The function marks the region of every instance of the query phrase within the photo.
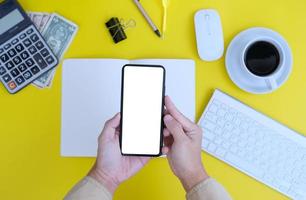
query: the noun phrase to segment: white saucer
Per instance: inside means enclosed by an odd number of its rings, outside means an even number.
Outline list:
[[[226,65],[227,71],[231,79],[238,87],[247,92],[258,94],[263,94],[272,92],[282,86],[286,81],[291,73],[293,60],[291,51],[289,46],[283,37],[275,31],[265,28],[255,27],[257,28],[251,28],[241,32],[233,39],[229,46],[227,50],[226,57]],[[282,47],[284,51],[285,61],[284,66],[276,78],[277,88],[273,90],[269,87],[267,85],[265,80],[261,78],[257,78],[250,75],[246,71],[243,67],[243,63],[241,63],[241,55],[246,41],[259,36],[264,36],[271,37],[279,43]]]

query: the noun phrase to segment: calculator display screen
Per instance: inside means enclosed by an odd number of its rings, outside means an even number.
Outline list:
[[[18,9],[16,9],[9,13],[5,16],[0,19],[0,35],[4,33],[19,23],[24,20],[24,18],[21,13],[20,13]]]

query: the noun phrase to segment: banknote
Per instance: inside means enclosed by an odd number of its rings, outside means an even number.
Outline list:
[[[59,15],[55,13],[53,13],[50,17],[42,32],[42,35],[51,49],[55,55],[59,60],[62,58],[65,52],[68,48],[72,42],[72,41],[78,30],[78,26],[72,22]],[[52,81],[55,73],[55,69],[52,69],[47,72],[34,81],[33,84],[41,88],[47,87],[48,86],[50,87]]]

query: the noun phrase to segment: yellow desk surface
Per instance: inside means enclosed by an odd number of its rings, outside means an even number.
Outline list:
[[[131,0],[118,0],[114,1],[98,0],[19,0],[26,10],[31,11],[57,12],[77,23],[80,28],[76,37],[64,58],[101,58],[105,57],[120,58],[190,58],[196,60],[196,117],[199,118],[214,89],[219,88],[240,99],[253,107],[286,124],[301,133],[306,133],[305,115],[306,111],[306,0],[260,0],[254,1],[232,0],[190,0],[186,1],[178,0],[173,0],[169,9],[168,30],[165,40],[161,40],[154,35],[141,15]],[[72,186],[87,173],[95,160],[91,158],[60,158],[60,151],[61,83],[61,64],[57,70],[55,79],[51,89],[40,90],[31,86],[15,95],[9,95],[2,85],[0,88],[0,199],[41,199],[48,200],[61,199]],[[281,33],[288,41],[292,49],[294,57],[294,65],[293,72],[286,84],[274,93],[265,95],[254,95],[244,92],[234,85],[227,74],[224,64],[224,58],[218,61],[210,63],[201,61],[198,57],[196,48],[193,17],[195,12],[202,8],[216,8],[220,13],[223,24],[226,48],[235,35],[244,29],[255,26],[269,27]],[[171,172],[166,160],[161,158],[152,160],[140,173],[120,186],[114,198],[129,200],[141,199],[152,200],[184,199],[185,194],[180,184]],[[286,199],[286,197],[203,152],[203,159],[208,172],[225,186],[234,199]],[[126,19],[134,18],[137,22],[137,28],[127,30],[128,39],[120,44],[114,45],[104,25],[107,20],[114,16]],[[158,26],[161,27],[162,15],[161,0],[142,0],[143,4]]]

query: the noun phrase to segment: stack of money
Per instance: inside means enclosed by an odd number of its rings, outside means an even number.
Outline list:
[[[78,30],[78,26],[74,23],[55,13],[49,14],[50,13],[30,12],[29,11],[28,15],[42,35],[53,52],[58,59],[60,61],[66,51],[72,42],[72,41]],[[36,80],[32,84],[39,88],[51,87],[55,74],[56,68],[50,70],[41,76]]]

